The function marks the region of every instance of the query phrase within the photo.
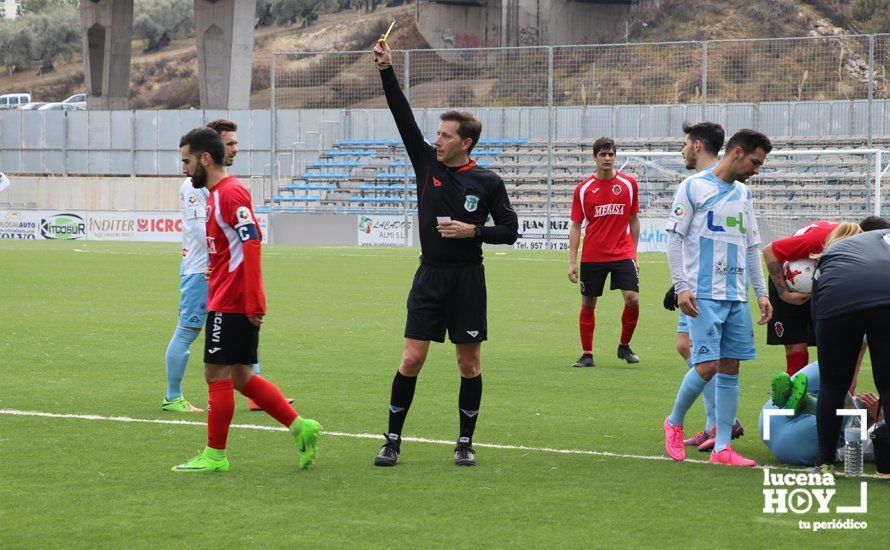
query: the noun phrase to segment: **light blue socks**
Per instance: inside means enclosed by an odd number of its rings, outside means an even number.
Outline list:
[[[668,419],[671,425],[679,426],[683,424],[686,414],[696,399],[702,392],[706,385],[706,381],[700,376],[694,368],[690,368],[684,378],[679,389],[675,402],[673,410]]]
[[[739,399],[739,375],[732,375],[719,373],[713,378],[716,383],[715,397],[716,419],[717,428],[714,451],[719,452],[729,445],[731,438],[731,433],[736,417]]]
[[[190,354],[189,348],[192,343],[200,334],[200,330],[189,330],[178,326],[168,345],[166,352],[166,375],[167,381],[166,400],[171,401],[182,396],[181,384],[188,362]]]

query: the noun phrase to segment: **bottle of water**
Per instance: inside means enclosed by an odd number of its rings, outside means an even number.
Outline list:
[[[863,472],[863,450],[861,436],[861,427],[857,426],[852,426],[845,429],[844,433],[845,437],[844,454],[844,475],[847,477],[860,477]]]

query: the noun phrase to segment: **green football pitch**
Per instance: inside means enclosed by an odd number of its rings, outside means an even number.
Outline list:
[[[168,471],[204,447],[204,416],[163,413],[164,353],[177,319],[179,255],[176,245],[115,243],[0,241],[0,303],[2,307],[0,402],[0,547],[19,547],[591,547],[708,546],[727,547],[877,545],[886,544],[890,483],[867,477],[861,481],[839,478],[830,513],[764,514],[764,470],[712,466],[694,449],[685,464],[665,459],[661,426],[686,368],[674,350],[676,315],[660,306],[669,278],[663,255],[641,256],[642,312],[633,345],[642,362],[634,367],[615,359],[622,307],[618,293],[607,293],[597,307],[596,369],[569,369],[577,355],[578,288],[566,281],[567,253],[487,250],[489,340],[483,347],[484,394],[475,441],[479,464],[476,468],[455,468],[452,453],[458,422],[458,378],[453,346],[433,344],[407,421],[400,465],[386,469],[372,466],[386,423],[390,385],[401,351],[407,291],[418,262],[418,249],[266,246],[263,253],[268,312],[261,336],[260,359],[264,374],[295,399],[300,413],[323,423],[319,460],[310,470],[300,472],[292,438],[263,413],[250,413],[240,395],[227,451],[233,468],[226,474],[184,475]],[[733,447],[762,464],[777,466],[757,435],[757,414],[768,395],[770,375],[785,369],[782,349],[765,346],[765,331],[757,328],[758,360],[743,364],[739,416],[747,432]],[[184,384],[186,398],[206,407],[201,338],[194,345]],[[867,522],[867,530],[802,530],[800,521],[825,522],[837,519]],[[862,481],[867,481],[867,514],[841,514],[834,507],[859,505]],[[696,403],[687,421],[688,432],[699,431],[705,415]],[[873,387],[869,367],[863,369],[862,388]]]

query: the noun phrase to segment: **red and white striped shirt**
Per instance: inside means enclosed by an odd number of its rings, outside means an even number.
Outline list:
[[[234,176],[228,176],[212,188],[207,203],[207,246],[210,259],[210,273],[207,311],[227,313],[241,313],[250,316],[265,314],[265,293],[262,280],[261,261],[261,231],[252,208],[250,193]]]
[[[638,187],[635,178],[616,171],[614,178],[607,180],[599,180],[593,175],[579,184],[574,191],[571,218],[574,223],[586,223],[581,262],[608,262],[636,258],[636,250],[630,230],[630,217],[637,214],[639,210]]]

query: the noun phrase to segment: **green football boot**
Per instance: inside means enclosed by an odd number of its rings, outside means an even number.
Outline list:
[[[774,375],[771,381],[772,395],[772,401],[775,406],[779,408],[786,408],[785,406],[791,391],[792,382],[790,376],[785,372]]]
[[[171,469],[173,472],[186,473],[213,472],[227,472],[231,469],[229,462],[225,456],[223,451],[216,451],[211,449],[208,454],[206,449],[185,463],[175,466]],[[209,454],[215,454],[222,457],[220,460],[208,455]]]
[[[314,420],[298,417],[289,428],[295,440],[297,450],[300,457],[299,469],[307,469],[315,460],[318,452],[317,447],[318,436],[321,430],[320,424]]]
[[[795,410],[795,415],[800,414],[799,405],[800,407],[802,401],[807,394],[806,390],[807,390],[808,381],[806,375],[800,372],[798,372],[791,381],[791,385],[789,395],[785,403],[785,408]]]
[[[194,413],[204,413],[202,409],[196,407],[189,402],[182,396],[169,401],[165,397],[162,402],[162,410],[169,412]]]

